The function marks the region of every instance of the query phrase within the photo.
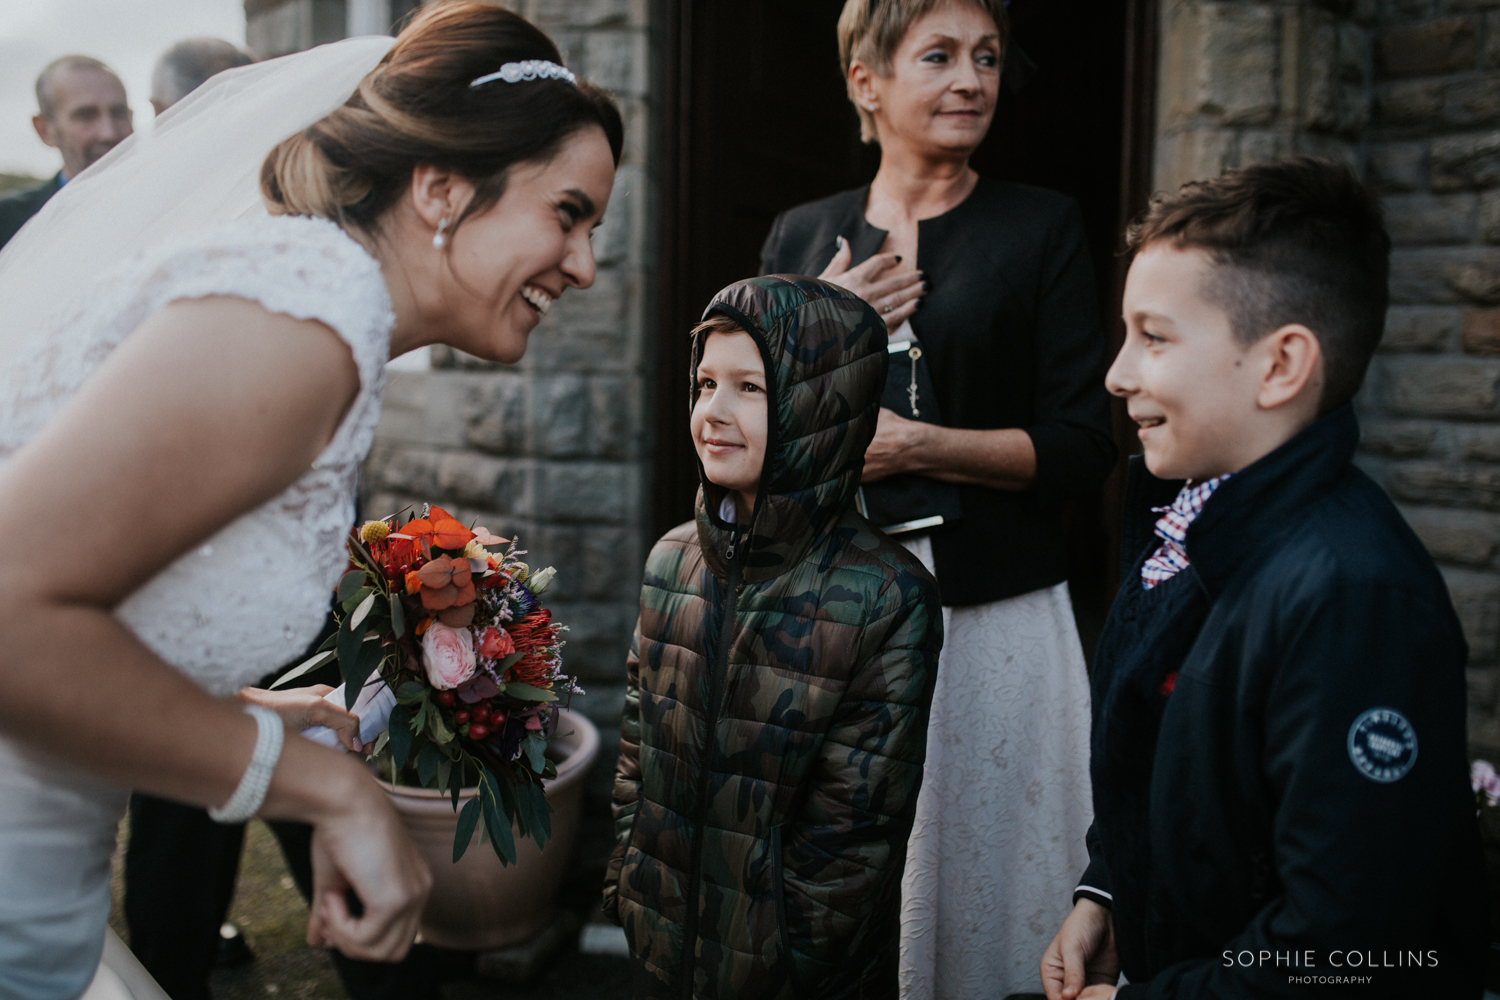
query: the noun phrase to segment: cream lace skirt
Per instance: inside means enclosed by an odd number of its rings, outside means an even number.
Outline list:
[[[903,879],[900,981],[904,1000],[998,1000],[1013,992],[1042,992],[1037,964],[1071,906],[1071,893],[1087,864],[1085,836],[1092,817],[1089,772],[1090,691],[1066,582],[1047,589],[979,606],[943,609],[945,637],[933,702],[923,782]],[[930,541],[924,537],[905,544],[930,570],[933,566]]]

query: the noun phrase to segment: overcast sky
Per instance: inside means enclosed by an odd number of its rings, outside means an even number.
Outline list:
[[[33,86],[37,74],[52,58],[77,52],[102,59],[119,74],[125,85],[138,128],[154,116],[148,99],[150,70],[159,54],[176,41],[186,37],[209,35],[244,44],[244,0],[0,0],[0,170],[50,176],[62,166],[58,154],[40,142],[29,122],[36,109]]]

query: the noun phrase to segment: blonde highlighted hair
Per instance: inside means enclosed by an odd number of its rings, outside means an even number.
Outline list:
[[[989,14],[996,24],[1002,53],[1010,36],[1010,26],[1004,0],[846,0],[837,25],[837,33],[841,65],[849,98],[854,105],[861,124],[861,140],[866,143],[878,141],[872,115],[858,104],[849,75],[850,66],[857,60],[868,67],[878,76],[887,77],[891,74],[894,54],[912,25],[929,13],[951,3],[970,3]]]

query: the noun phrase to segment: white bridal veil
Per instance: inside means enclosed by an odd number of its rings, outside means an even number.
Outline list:
[[[218,74],[155,120],[151,133],[133,135],[69,183],[0,251],[0,368],[4,367],[46,315],[73,295],[85,293],[92,278],[134,252],[173,236],[264,211],[259,194],[259,171],[269,149],[332,112],[349,98],[362,78],[377,65],[394,41],[389,37],[372,36],[347,40]]]

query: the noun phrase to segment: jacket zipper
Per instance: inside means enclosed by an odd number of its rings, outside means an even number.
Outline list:
[[[725,554],[729,561],[726,602],[717,640],[715,657],[710,664],[709,683],[709,701],[706,714],[706,742],[698,788],[689,890],[687,896],[688,910],[683,939],[684,951],[682,965],[682,998],[689,1000],[693,998],[699,919],[699,897],[701,890],[704,831],[721,692],[737,610],[741,573],[739,564],[734,559],[737,537],[733,533]]]

